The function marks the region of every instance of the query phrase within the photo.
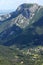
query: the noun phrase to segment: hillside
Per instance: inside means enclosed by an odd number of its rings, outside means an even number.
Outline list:
[[[1,44],[5,45],[9,45],[7,46],[12,45],[17,43],[17,45],[24,44],[31,44],[32,43],[36,45],[41,44],[43,45],[43,37],[42,39],[43,35],[43,14],[42,16],[43,11],[43,7],[36,4],[23,4],[19,6],[15,12],[7,14],[8,15],[4,15],[0,17],[0,44],[3,45]]]
[[[0,18],[0,65],[43,65],[43,6],[41,6],[37,4],[25,4],[27,3],[20,5],[16,10],[15,12],[11,12],[11,13],[5,15],[1,15]]]

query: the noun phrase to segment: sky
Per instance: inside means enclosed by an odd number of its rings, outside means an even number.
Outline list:
[[[19,5],[25,3],[37,3],[41,5],[43,5],[43,0],[0,0],[0,10],[16,10]]]

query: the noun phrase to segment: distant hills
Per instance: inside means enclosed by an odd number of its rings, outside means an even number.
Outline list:
[[[13,10],[0,10],[0,16],[8,14],[11,12],[15,11]]]

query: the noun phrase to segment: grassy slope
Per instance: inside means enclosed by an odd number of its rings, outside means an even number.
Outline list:
[[[15,46],[7,47],[4,46],[0,46],[0,65],[43,65],[43,51],[41,50],[43,47],[43,46],[34,47],[32,48],[33,47],[27,48],[20,49]],[[38,49],[39,49],[39,50],[38,51]],[[30,51],[29,52],[29,50],[30,50]]]

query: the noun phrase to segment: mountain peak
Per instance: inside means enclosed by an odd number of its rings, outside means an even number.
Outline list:
[[[37,6],[36,7],[39,5],[35,3],[33,4],[29,4],[25,3],[23,4],[22,4],[16,9],[19,10],[23,8],[24,9],[25,8],[29,8],[33,6]]]
[[[16,11],[20,13],[21,15],[21,12],[23,16],[27,18],[29,18],[30,12],[32,13],[36,11],[38,8],[39,7],[38,4],[29,4],[25,3],[23,4],[22,4],[18,7]]]

